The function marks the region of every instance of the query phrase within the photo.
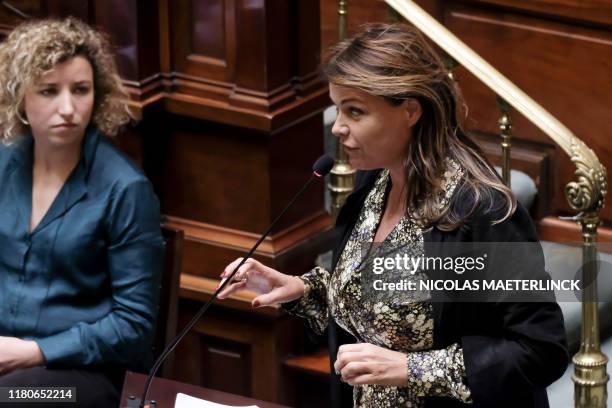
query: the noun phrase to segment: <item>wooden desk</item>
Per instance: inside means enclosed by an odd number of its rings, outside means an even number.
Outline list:
[[[261,408],[289,408],[276,404],[257,400],[245,397],[174,381],[160,378],[155,378],[152,383],[149,393],[149,399],[156,401],[156,408],[174,408],[174,405],[177,393],[183,393],[198,398],[204,399],[221,404],[243,406],[256,405]],[[120,407],[127,407],[129,396],[141,397],[146,377],[145,375],[130,372],[126,372],[121,399]]]

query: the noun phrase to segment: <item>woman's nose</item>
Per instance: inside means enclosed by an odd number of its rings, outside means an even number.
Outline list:
[[[59,102],[58,111],[60,115],[65,116],[71,116],[74,112],[74,103],[70,92],[62,92],[59,96]]]
[[[332,128],[332,134],[337,137],[341,138],[343,137],[347,137],[349,133],[349,129],[346,125],[341,123],[339,119],[339,117],[337,117]]]

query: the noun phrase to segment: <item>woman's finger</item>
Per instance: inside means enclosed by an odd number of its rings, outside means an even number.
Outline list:
[[[241,257],[236,259],[226,266],[222,274],[221,273],[221,277],[226,277],[233,272],[233,271],[236,267],[241,262],[243,258]]]
[[[234,282],[235,281],[240,281],[245,280],[248,273],[252,270],[253,264],[251,259],[249,259],[237,270],[233,277]],[[229,278],[229,277],[238,264],[236,264],[231,270],[225,273],[225,278]]]
[[[277,287],[272,290],[268,293],[263,294],[256,297],[252,302],[252,306],[255,307],[271,306],[272,305],[283,302],[285,295],[284,297],[286,291],[282,287]]]
[[[372,374],[367,373],[369,374],[364,374],[360,375],[350,378],[346,379],[345,382],[352,386],[364,385],[371,384],[376,384],[376,377]]]
[[[245,274],[250,270],[253,269],[253,264],[250,262],[248,261],[240,267],[237,272],[236,276],[238,276],[241,278],[239,279],[244,279]]]
[[[336,355],[336,361],[341,360],[342,362],[344,356],[348,353],[358,353],[363,351],[363,343],[356,343],[352,344],[345,344],[340,346]],[[339,369],[335,371],[339,372]]]
[[[371,374],[371,364],[364,362],[357,362],[353,361],[348,363],[344,367],[340,372],[343,380],[347,381],[353,378],[366,374]]]
[[[334,368],[336,373],[340,373],[347,364],[351,362],[363,362],[360,352],[346,352],[346,351],[342,353],[338,353],[336,361],[334,363]]]
[[[246,281],[241,281],[239,282],[230,284],[223,289],[224,290],[220,292],[218,296],[219,299],[224,299],[226,298],[233,293],[244,289],[247,283]]]
[[[338,350],[339,355],[344,352],[354,352],[363,350],[364,346],[364,343],[355,343],[351,344],[345,344],[340,346]]]

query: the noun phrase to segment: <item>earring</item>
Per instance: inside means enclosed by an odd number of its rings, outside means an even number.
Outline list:
[[[22,116],[20,112],[17,112],[17,115],[19,119],[24,125],[29,126],[29,122],[25,119]]]

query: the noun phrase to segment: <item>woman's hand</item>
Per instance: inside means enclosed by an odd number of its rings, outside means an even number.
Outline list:
[[[295,276],[286,275],[266,266],[250,257],[239,269],[233,279],[237,283],[231,283],[227,285],[218,297],[222,299],[237,291],[245,290],[252,291],[260,295],[253,299],[252,304],[253,307],[267,306],[278,303],[285,303],[300,298],[304,293],[305,286],[303,281],[299,278]],[[227,278],[243,258],[238,258],[227,266],[221,276],[223,278]]]
[[[336,373],[340,374],[343,381],[353,386],[357,385],[374,384],[389,386],[401,386],[406,385],[408,378],[407,359],[406,354],[399,352],[387,349],[368,343],[358,343],[356,344],[348,344],[340,346],[334,366]]]
[[[36,342],[24,340],[12,337],[0,337],[0,376],[7,374],[17,369],[28,368],[41,365],[44,363],[44,358],[42,353]]]

